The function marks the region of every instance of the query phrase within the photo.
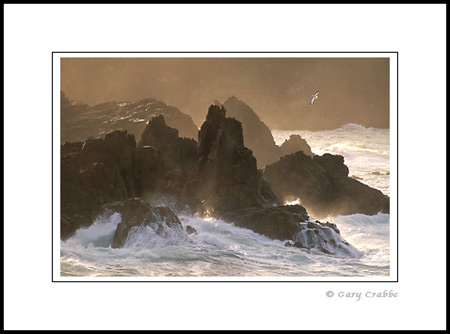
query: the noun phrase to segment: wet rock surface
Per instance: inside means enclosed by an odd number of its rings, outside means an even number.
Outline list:
[[[325,154],[321,156],[310,157],[301,152],[282,157],[277,163],[267,166],[264,171],[264,176],[270,183],[279,199],[290,197],[300,198],[301,204],[305,206],[310,214],[316,217],[324,217],[330,215],[345,215],[359,213],[373,215],[380,212],[389,214],[389,198],[378,190],[370,187],[348,176],[348,169],[344,163],[344,157],[337,155]]]
[[[235,119],[226,117],[226,110],[222,107],[212,105],[209,109],[206,119],[199,132],[198,155],[198,167],[196,176],[193,181],[187,183],[183,192],[183,196],[190,205],[196,207],[197,211],[213,215],[249,207],[265,207],[277,203],[276,198],[267,182],[263,179],[262,174],[258,172],[255,159],[251,151],[244,146],[244,142],[241,123]]]
[[[187,182],[195,177],[197,170],[197,164],[198,160],[197,151],[197,142],[192,139],[179,137],[178,130],[170,127],[166,123],[164,117],[161,115],[150,120],[147,126],[144,130],[137,145],[138,148],[154,148],[159,152],[164,163],[164,167],[166,183],[166,187],[165,192],[180,196],[186,182]]]
[[[188,240],[187,236],[178,217],[167,207],[153,207],[143,201],[139,198],[131,198],[126,201],[123,208],[121,221],[117,227],[114,237],[112,248],[119,248],[123,247],[133,230],[140,227],[149,227],[157,235],[163,239],[170,234],[172,236],[175,234],[178,238]]]

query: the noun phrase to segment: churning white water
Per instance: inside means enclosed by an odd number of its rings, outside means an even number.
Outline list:
[[[313,249],[309,250],[285,246],[286,240],[273,240],[249,230],[240,228],[220,220],[178,215],[184,227],[192,226],[198,233],[187,236],[168,231],[166,238],[162,238],[150,228],[138,228],[128,238],[123,249],[115,249],[111,247],[116,226],[120,223],[121,217],[119,213],[106,213],[101,216],[88,228],[78,230],[72,238],[61,242],[61,276],[142,277],[166,277],[171,276],[194,277],[206,276],[223,277],[357,277],[387,277],[390,272],[390,246],[389,242],[390,220],[389,214],[380,214],[373,216],[358,214],[346,216],[329,217],[320,221],[336,224],[342,236],[331,236],[345,239],[352,247],[332,255]],[[343,155],[351,175],[389,195],[389,130],[381,129],[369,129],[353,124],[349,124],[339,129],[326,131],[289,131],[273,130],[274,139],[279,146],[292,134],[300,134],[310,145],[315,154],[331,153]]]

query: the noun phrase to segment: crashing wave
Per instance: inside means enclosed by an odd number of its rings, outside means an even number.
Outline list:
[[[318,221],[300,222],[300,230],[295,237],[293,246],[304,248],[309,250],[316,249],[324,253],[333,255],[348,256],[354,258],[358,258],[362,256],[361,252],[351,245],[341,236],[340,232],[335,224],[327,222],[325,224]]]
[[[164,222],[157,222],[139,226],[135,226],[130,230],[122,248],[163,248],[169,246],[178,246],[191,243],[190,238],[186,234],[183,229],[170,227]]]

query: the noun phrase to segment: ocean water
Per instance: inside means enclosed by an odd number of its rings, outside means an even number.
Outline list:
[[[155,277],[212,277],[216,278],[237,277],[254,277],[274,279],[281,277],[307,278],[316,277],[332,278],[361,277],[388,277],[390,273],[390,214],[381,214],[370,216],[359,214],[344,216],[330,217],[320,220],[335,223],[340,231],[342,236],[352,247],[352,252],[338,252],[333,255],[324,253],[314,249],[308,250],[285,246],[286,240],[273,240],[249,230],[215,219],[178,215],[184,227],[189,225],[198,232],[187,237],[174,233],[169,233],[167,238],[163,239],[150,228],[137,229],[127,240],[123,249],[115,249],[111,247],[116,226],[120,223],[121,217],[120,213],[106,213],[101,216],[88,228],[78,230],[73,237],[60,243],[60,272],[61,276],[138,278]],[[389,195],[389,130],[367,128],[354,124],[348,124],[339,129],[324,131],[291,131],[273,130],[272,133],[277,144],[281,145],[291,134],[300,134],[310,145],[315,154],[331,153],[343,155],[351,176]]]

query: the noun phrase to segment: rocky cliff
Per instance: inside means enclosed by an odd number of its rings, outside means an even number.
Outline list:
[[[128,101],[118,102],[108,102],[93,106],[89,106],[85,104],[69,100],[62,91],[61,94],[61,143],[83,141],[90,136],[94,137],[103,136],[109,132],[120,129],[125,130],[136,137],[140,136],[148,121],[155,116],[163,115],[168,125],[179,130],[180,136],[190,138],[196,138],[198,130],[191,117],[183,113],[175,107],[169,106],[162,102],[155,99],[145,99],[133,102]]]

